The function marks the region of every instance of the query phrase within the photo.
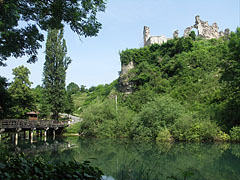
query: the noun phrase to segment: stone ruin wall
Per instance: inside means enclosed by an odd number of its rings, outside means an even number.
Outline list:
[[[230,31],[227,27],[224,32],[222,31],[219,32],[219,28],[216,22],[215,22],[211,25],[208,24],[208,21],[203,21],[201,20],[199,15],[195,17],[195,24],[193,26],[187,27],[184,31],[184,35],[182,36],[186,37],[189,36],[189,35],[193,28],[197,29],[198,33],[198,36],[207,39],[211,39],[215,38],[217,39],[223,36],[228,35],[229,35]]]
[[[146,26],[144,26],[143,36],[144,38],[144,46],[146,46],[157,43],[157,44],[161,44],[167,42],[168,38],[163,35],[159,36],[150,36],[150,28]]]
[[[195,24],[191,26],[186,28],[184,31],[183,37],[188,37],[193,28],[197,29],[198,33],[198,36],[207,39],[211,39],[215,38],[217,39],[223,36],[229,35],[230,31],[229,29],[225,29],[224,33],[223,31],[220,31],[219,33],[219,28],[216,22],[215,22],[211,25],[209,25],[207,21],[203,21],[201,20],[199,15],[195,16]],[[160,44],[161,44],[167,41],[170,38],[165,37],[164,35],[160,36],[150,36],[150,28],[146,26],[144,26],[143,34],[144,42],[144,46],[147,46],[155,43]],[[173,38],[177,38],[179,34],[177,29],[173,34]]]

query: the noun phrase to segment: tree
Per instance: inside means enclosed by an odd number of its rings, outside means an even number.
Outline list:
[[[232,32],[230,36],[228,45],[229,51],[229,57],[225,61],[223,64],[223,70],[222,79],[225,84],[226,82],[226,87],[223,92],[227,99],[227,106],[225,112],[225,117],[226,125],[227,123],[229,129],[233,126],[240,125],[240,120],[239,122],[240,116],[240,65],[240,28],[237,28],[236,33]]]
[[[21,118],[25,117],[26,113],[30,111],[35,109],[34,104],[34,97],[32,92],[30,88],[31,84],[32,84],[29,79],[30,72],[28,68],[23,66],[19,66],[19,67],[13,69],[14,80],[12,84],[10,86],[8,90],[12,100],[12,105],[10,109],[11,116],[17,118]]]
[[[8,84],[7,79],[5,77],[1,77],[0,75],[0,119],[5,117],[7,114],[9,108],[10,98],[9,94],[7,90]]]
[[[64,112],[68,114],[69,114],[73,113],[74,109],[74,103],[72,97],[70,93],[67,93],[66,101],[65,106]]]
[[[72,82],[68,84],[70,85],[67,86],[67,93],[72,94],[70,95],[75,94],[78,92],[79,92],[80,88],[79,87],[76,83]]]
[[[105,10],[105,0],[50,0],[52,1],[44,0],[0,0],[0,66],[6,65],[5,61],[6,61],[8,57],[13,56],[16,58],[26,55],[30,56],[28,62],[35,62],[37,59],[37,51],[41,46],[40,42],[44,41],[44,37],[42,33],[39,29],[46,31],[50,28],[54,28],[58,29],[63,28],[64,24],[68,24],[74,33],[75,31],[80,36],[95,36],[98,32],[101,26],[96,17],[97,13]],[[22,25],[18,25],[20,21]]]
[[[49,29],[46,45],[46,54],[43,72],[43,88],[46,90],[44,91],[47,104],[49,104],[50,108],[50,110],[53,114],[53,119],[58,119],[58,115],[59,113],[64,111],[64,107],[66,99],[65,81],[66,77],[66,71],[71,60],[69,57],[66,57],[67,50],[65,41],[63,38],[63,29],[60,30],[54,29],[50,30]]]
[[[81,85],[80,90],[80,92],[84,93],[85,91],[86,93],[86,89],[87,90],[85,85]]]

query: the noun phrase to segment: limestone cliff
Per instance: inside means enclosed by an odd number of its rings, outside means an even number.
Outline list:
[[[134,63],[131,61],[130,63],[126,65],[124,64],[121,65],[121,68],[119,80],[119,88],[120,92],[123,92],[125,94],[131,94],[133,92],[133,88],[134,84],[130,81],[128,80],[131,78],[131,74],[129,73],[134,67]]]

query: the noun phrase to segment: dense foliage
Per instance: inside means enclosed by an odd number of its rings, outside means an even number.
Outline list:
[[[50,110],[53,114],[53,119],[58,119],[58,115],[59,113],[64,111],[64,105],[67,99],[66,98],[65,82],[66,78],[66,71],[71,60],[70,58],[66,56],[67,52],[66,43],[64,39],[63,38],[63,30],[52,29],[54,30],[49,30],[46,45],[46,59],[44,64],[43,77],[43,83],[44,93],[46,100],[46,102],[49,106]]]
[[[80,100],[86,103],[81,106],[83,113],[80,112],[84,120],[79,129],[80,134],[101,137],[128,137],[136,139],[169,140],[180,140],[195,141],[238,140],[239,136],[238,129],[240,123],[239,94],[239,80],[240,76],[239,55],[240,29],[238,28],[236,32],[232,32],[230,36],[226,36],[219,39],[214,39],[208,40],[197,37],[196,38],[192,32],[192,36],[172,39],[161,45],[156,44],[138,49],[128,49],[120,53],[121,63],[126,65],[132,61],[135,67],[119,78],[125,78],[126,84],[132,84],[132,93],[128,95],[124,95],[119,88],[121,80],[113,86],[101,85],[102,91],[99,86]],[[118,95],[118,109],[123,108],[129,110],[114,112],[115,106],[113,97]],[[128,123],[125,118],[121,120],[123,125],[116,131],[120,119],[125,116],[130,118]],[[118,135],[121,130],[126,133]]]
[[[31,158],[26,157],[22,155],[18,155],[15,157],[10,156],[6,158],[0,162],[0,179],[8,180],[25,179],[31,180],[36,179],[41,179],[56,180],[60,179],[67,180],[77,180],[75,179],[84,180],[100,180],[103,173],[97,168],[90,165],[88,161],[84,161],[83,163],[79,163],[75,161],[71,161],[67,163],[61,162],[56,164],[39,157]]]
[[[11,97],[11,106],[9,109],[12,118],[13,117],[18,118],[22,118],[26,116],[26,113],[31,111],[34,110],[35,110],[34,101],[34,96],[30,88],[32,83],[31,83],[29,79],[30,71],[27,67],[21,66],[18,67],[13,69],[14,80],[10,86],[8,90],[9,93]]]
[[[10,101],[10,96],[7,90],[8,84],[7,79],[3,77],[0,76],[0,98],[1,96],[0,101],[0,119],[4,117],[9,113]]]
[[[37,59],[37,50],[42,47],[40,43],[44,40],[43,34],[39,29],[46,31],[54,28],[58,29],[62,28],[65,23],[69,25],[73,32],[76,32],[80,36],[95,36],[101,27],[101,24],[97,20],[97,13],[105,10],[105,0],[54,0],[50,1],[46,0],[12,0],[4,1],[0,0],[0,5],[0,66],[6,65],[5,62],[9,56],[20,57],[26,55],[30,56],[28,62],[35,62]]]

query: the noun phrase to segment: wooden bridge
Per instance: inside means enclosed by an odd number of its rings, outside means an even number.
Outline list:
[[[47,134],[51,135],[55,138],[55,134],[61,134],[63,129],[68,126],[68,123],[54,120],[37,120],[17,119],[2,119],[4,120],[0,120],[0,139],[2,133],[13,132],[14,134],[14,138],[17,143],[18,139],[18,135],[22,132],[24,137],[26,136],[26,131],[29,131],[29,138],[32,142],[33,140],[33,132],[36,131],[37,133],[37,135],[41,136],[44,134],[45,138],[47,135]],[[42,131],[45,132],[42,135]]]
[[[26,130],[35,129],[43,130],[47,128],[62,128],[67,126],[67,123],[59,121],[53,120],[36,120],[18,119],[2,119],[4,120],[0,120],[0,129],[4,129],[7,131],[15,131],[18,129]]]

